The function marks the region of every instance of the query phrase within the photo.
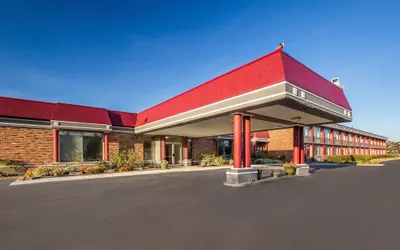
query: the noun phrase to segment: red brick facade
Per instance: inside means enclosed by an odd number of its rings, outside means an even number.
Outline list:
[[[275,130],[268,131],[269,133],[270,140],[268,146],[268,151],[270,154],[279,155],[285,155],[287,159],[292,159],[293,149],[293,128],[289,128],[285,129]]]
[[[138,157],[138,160],[143,160],[144,153],[143,140],[143,136],[141,135],[136,135],[128,133],[110,133],[109,142],[109,150],[110,154],[117,154],[123,150],[134,149]]]
[[[53,162],[53,131],[45,129],[37,129],[9,127],[0,127],[0,159],[4,159],[11,160],[21,161],[29,163],[42,163]]]
[[[215,139],[209,138],[194,138],[196,139],[192,139],[192,148],[193,160],[201,160],[201,154],[216,154],[217,152],[217,143]]]

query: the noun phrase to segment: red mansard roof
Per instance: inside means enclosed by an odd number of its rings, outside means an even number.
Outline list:
[[[185,92],[164,102],[143,111],[138,114],[136,126],[139,126],[194,109],[258,89],[276,84],[283,81],[287,81],[310,92],[346,109],[352,110],[342,90],[295,59],[281,50],[277,50],[218,77]]]
[[[114,111],[108,110],[108,112],[112,125],[117,126],[130,127],[134,127],[136,123],[137,115],[136,113],[132,113],[119,111]]]
[[[103,124],[112,125],[106,109],[102,108],[91,107],[85,106],[76,105],[61,103],[57,103],[52,116],[52,120],[66,121],[79,122],[90,123]]]
[[[117,111],[109,111],[103,108],[85,106],[62,103],[57,103],[43,102],[13,98],[4,97],[0,97],[0,116],[18,118],[41,120],[55,120],[73,122],[79,122],[101,124],[129,127],[134,127],[135,125],[137,114]]]
[[[56,104],[48,102],[44,102],[28,100],[13,98],[4,97],[0,97],[0,116],[19,118],[33,119],[42,120],[51,120],[52,114]]]

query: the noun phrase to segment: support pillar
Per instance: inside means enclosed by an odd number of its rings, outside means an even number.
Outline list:
[[[304,128],[302,127],[298,128],[300,129],[300,133],[299,137],[300,141],[300,164],[304,164],[305,162],[305,155],[304,146],[305,148],[304,141]]]
[[[183,137],[183,158],[184,160],[188,160],[189,159],[188,152],[188,137]]]
[[[300,162],[299,155],[300,157],[300,148],[299,141],[300,143],[299,132],[299,128],[298,126],[294,126],[293,129],[293,155],[292,159],[294,164],[299,164]]]
[[[243,155],[244,160],[243,160],[245,169],[246,168],[250,168],[251,164],[251,140],[250,136],[251,124],[251,120],[250,116],[244,116],[243,119],[243,128],[244,148],[244,157]]]
[[[234,141],[233,139],[234,155],[234,167],[227,170],[226,175],[226,182],[224,182],[224,185],[229,186],[236,186],[242,183],[247,183],[255,181],[258,179],[258,171],[250,167],[251,156],[249,155],[250,149],[250,117],[246,118],[247,117],[243,118],[245,126],[244,140],[245,150],[244,148],[245,162],[245,167],[247,163],[249,167],[242,168],[242,114],[233,114],[233,133]],[[246,136],[248,139],[247,141]]]
[[[161,136],[161,160],[166,160],[166,147],[165,136]]]
[[[242,150],[242,115],[240,114],[234,114],[233,117],[233,121],[234,145],[234,168],[241,168],[242,164],[242,154],[241,156]]]
[[[54,129],[53,132],[53,162],[59,162],[59,130]]]
[[[104,153],[103,157],[104,161],[109,161],[109,133],[105,133],[104,136]]]

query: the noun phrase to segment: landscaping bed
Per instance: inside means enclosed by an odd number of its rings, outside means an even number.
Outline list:
[[[331,163],[349,164],[364,165],[369,165],[367,164],[374,165],[378,164],[381,162],[389,160],[393,160],[400,159],[400,158],[392,155],[351,155],[349,156],[329,156],[325,158],[324,162]]]

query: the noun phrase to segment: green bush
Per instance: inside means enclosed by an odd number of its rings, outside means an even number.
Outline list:
[[[12,165],[17,166],[21,166],[26,165],[26,162],[13,160],[5,159],[0,159],[0,166],[8,166]]]
[[[118,169],[122,168],[127,169],[131,169],[135,168],[136,161],[137,159],[137,155],[132,148],[128,150],[125,150],[117,154],[110,154],[111,156],[111,168],[116,169],[118,172],[119,170]]]
[[[50,172],[52,176],[61,176],[65,174],[65,169],[63,167],[55,166],[56,167],[51,167],[51,168]]]
[[[230,159],[228,163],[228,165],[234,165],[234,160],[232,159]]]
[[[5,167],[0,167],[0,175],[1,177],[5,177],[16,176],[23,175],[27,169],[26,167],[20,166],[3,166]]]
[[[220,166],[226,164],[226,158],[225,160],[224,156],[219,156],[217,157],[213,154],[202,154],[201,157],[201,161],[200,165],[203,167],[210,166]]]

